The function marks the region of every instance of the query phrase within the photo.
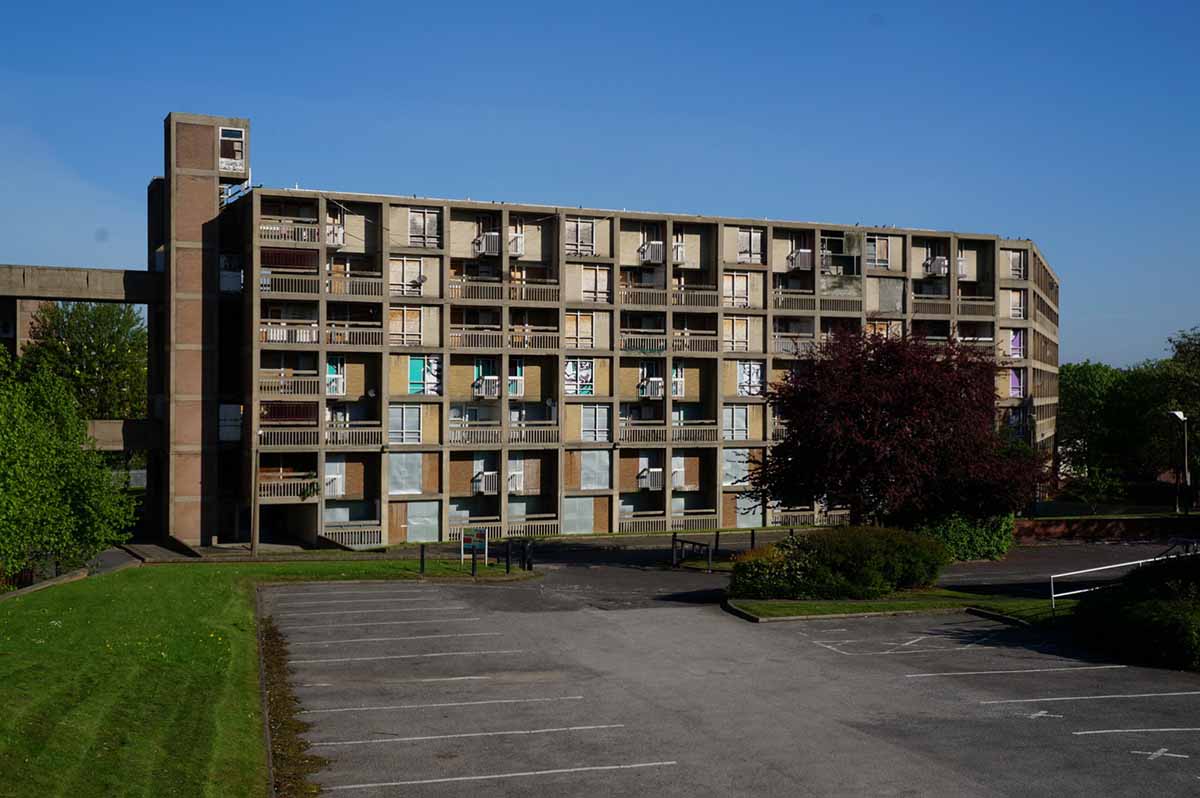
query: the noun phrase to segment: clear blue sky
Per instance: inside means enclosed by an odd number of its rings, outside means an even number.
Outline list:
[[[1017,3],[869,4],[636,3],[293,3],[106,4],[67,2],[14,4],[0,33],[1,262],[117,266],[145,264],[144,186],[162,170],[161,119],[172,110],[251,117],[255,182],[332,189],[969,230],[1036,239],[1063,280],[1062,359],[1103,359],[1120,365],[1163,354],[1166,334],[1200,323],[1200,89],[1200,3]]]

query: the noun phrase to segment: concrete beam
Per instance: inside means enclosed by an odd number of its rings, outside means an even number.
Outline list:
[[[153,305],[162,302],[162,275],[144,270],[129,270],[0,264],[0,295],[20,298],[71,301],[101,301]]]

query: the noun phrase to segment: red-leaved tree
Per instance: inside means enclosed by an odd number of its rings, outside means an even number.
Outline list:
[[[768,398],[785,432],[750,477],[758,495],[788,507],[809,505],[816,497],[850,508],[851,522],[905,523],[957,513],[979,517],[1015,511],[1031,502],[1044,471],[1038,454],[997,426],[996,366],[989,354],[957,342],[933,345],[918,338],[895,338],[842,332],[818,347],[812,360],[802,360],[783,382],[771,386]]]

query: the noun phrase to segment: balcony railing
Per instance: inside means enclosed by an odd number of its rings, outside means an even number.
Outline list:
[[[862,299],[858,298],[838,297],[822,296],[819,303],[821,311],[856,313],[862,313],[863,305]]]
[[[278,321],[266,321],[259,326],[259,339],[261,343],[276,344],[318,344],[320,339],[320,332],[316,321]]]
[[[499,474],[495,471],[486,471],[475,474],[472,480],[472,489],[474,494],[490,495],[494,495],[498,493],[499,489]]]
[[[525,393],[525,376],[508,376],[508,396],[514,398],[523,398]]]
[[[684,333],[675,332],[672,337],[671,347],[673,352],[698,353],[715,353],[720,351],[720,339],[714,334],[705,334],[692,332]]]
[[[384,297],[385,292],[385,283],[382,277],[367,277],[336,275],[330,275],[327,280],[327,290],[330,295],[357,297],[376,298]]]
[[[816,299],[812,291],[802,291],[783,289],[776,289],[773,294],[773,305],[775,309],[805,311],[816,311]]]
[[[308,447],[313,448],[317,447],[319,439],[319,431],[316,427],[294,428],[273,428],[269,427],[259,429],[259,445],[265,447]]]
[[[1026,318],[1026,312],[1024,306],[1018,305],[1011,305],[1009,317],[1015,320],[1022,320]]]
[[[661,513],[653,516],[636,516],[621,518],[618,523],[618,532],[623,533],[643,534],[667,531],[667,520]]]
[[[626,443],[664,443],[667,439],[667,428],[663,421],[623,421],[619,429],[619,441]]]
[[[789,253],[786,260],[790,270],[812,271],[814,263],[813,253],[812,249],[796,249]]]
[[[691,421],[673,424],[671,428],[671,441],[679,443],[693,443],[714,442],[718,440],[719,429],[715,420],[703,420],[701,421]]]
[[[507,489],[510,494],[525,494],[525,475],[523,471],[508,474],[508,478]],[[534,492],[537,492],[538,487],[530,485]]]
[[[667,305],[667,291],[663,289],[642,288],[623,286],[620,290],[620,301],[624,304],[656,306]]]
[[[949,315],[951,312],[951,303],[949,299],[923,299],[914,295],[912,306],[915,314]]]
[[[323,495],[327,498],[339,498],[345,495],[345,473],[338,473],[336,474],[326,474],[323,481],[324,485]]]
[[[639,397],[649,399],[661,399],[664,395],[664,379],[660,377],[647,377],[638,384],[638,393]]]
[[[745,309],[755,307],[761,307],[757,300],[752,300],[748,293],[726,292],[722,294],[722,306],[728,308]]]
[[[664,489],[664,473],[661,467],[647,468],[641,470],[638,475],[638,488],[647,490],[659,491]]]
[[[988,299],[967,299],[963,298],[958,303],[958,314],[961,316],[970,316],[993,317],[995,314],[995,301]]]
[[[327,446],[352,448],[363,447],[382,447],[384,440],[384,430],[379,426],[379,422],[363,422],[360,427],[357,422],[351,422],[347,425],[337,425],[326,428],[325,435],[325,442]]]
[[[497,231],[483,233],[476,237],[473,242],[473,249],[476,256],[500,256],[500,233]]]
[[[382,325],[377,323],[366,323],[358,324],[352,323],[327,323],[326,328],[326,342],[331,345],[360,346],[381,346],[384,341],[384,331]]]
[[[324,527],[323,537],[341,546],[351,549],[377,547],[383,544],[382,526],[376,522],[372,523],[329,524]]]
[[[303,294],[318,294],[320,290],[320,277],[314,274],[299,274],[270,272],[262,271],[259,277],[260,292],[264,294],[286,293]]]
[[[264,241],[302,243],[321,244],[320,231],[320,225],[314,221],[276,220],[265,220],[260,222],[259,231],[260,239]]]
[[[646,241],[639,246],[638,251],[639,258],[641,263],[663,263],[665,247],[663,241]]]
[[[545,537],[558,536],[560,527],[559,521],[554,519],[546,520],[532,520],[527,518],[526,520],[508,522],[507,537]]]
[[[750,351],[750,343],[748,339],[732,338],[724,338],[722,341],[722,351],[727,352],[746,352]],[[702,351],[697,349],[691,349],[689,350],[678,350],[681,351]]]
[[[671,290],[671,304],[675,306],[718,307],[721,302],[721,294],[713,287],[698,288],[687,287],[683,288],[675,288]]]
[[[341,247],[345,246],[346,240],[346,232],[345,225],[340,223],[331,223],[326,225],[326,244],[331,247]]]
[[[495,399],[500,397],[500,378],[497,376],[490,375],[476,378],[472,384],[472,393],[474,397],[479,398]]]
[[[315,372],[286,374],[260,372],[259,381],[259,391],[262,395],[271,397],[280,396],[319,396],[321,391],[321,379]]]
[[[771,439],[772,441],[777,442],[784,440],[787,434],[787,426],[776,420],[772,428]]]
[[[492,281],[455,278],[450,280],[449,287],[449,299],[473,299],[502,301],[504,296],[504,285],[498,280]]]
[[[771,513],[773,523],[778,526],[794,527],[813,526],[816,522],[816,517],[814,511],[784,511],[776,510]]]
[[[651,352],[665,352],[667,348],[667,339],[665,334],[643,334],[638,331],[627,332],[622,330],[620,336],[620,345],[621,351],[650,353]]]
[[[327,396],[336,397],[345,396],[346,392],[346,374],[327,374],[326,379],[325,388]]]
[[[705,514],[693,515],[690,514],[681,518],[672,518],[670,527],[672,531],[692,531],[713,530],[719,528],[720,524],[717,515],[706,512]]]
[[[509,241],[509,255],[517,257],[523,257],[525,253],[525,233],[515,233],[510,236]]]
[[[315,474],[301,476],[269,478],[262,479],[258,484],[258,496],[263,499],[270,500],[285,500],[294,499],[303,501],[314,498],[320,494],[320,483]]]
[[[812,335],[777,333],[772,337],[772,352],[776,354],[799,355],[810,355],[815,349],[816,343]]]
[[[451,328],[450,335],[450,348],[503,348],[505,344],[505,336],[503,332],[494,328],[479,326],[460,326]]]
[[[543,281],[526,280],[522,281],[515,281],[509,284],[509,300],[520,301],[555,303],[559,302],[560,294],[560,288],[556,281],[549,280]],[[600,301],[608,302],[607,298]]]
[[[497,445],[501,443],[501,427],[499,422],[453,422],[448,431],[449,435],[449,443],[455,445]]]
[[[557,421],[534,421],[513,424],[509,425],[508,443],[531,444],[554,444],[560,441],[560,429]]]
[[[687,251],[686,244],[682,242],[674,242],[672,245],[672,258],[675,263],[687,263]]]
[[[500,523],[492,521],[480,522],[452,523],[446,537],[447,542],[459,542],[462,538],[462,533],[469,530],[481,534],[486,534],[487,540],[492,541],[499,540],[504,534],[504,528]]]
[[[509,347],[521,349],[529,348],[538,349],[559,349],[559,334],[555,331],[540,331],[532,328],[523,330],[514,330],[509,333]]]

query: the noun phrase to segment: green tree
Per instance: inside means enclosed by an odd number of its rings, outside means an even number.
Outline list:
[[[148,336],[146,327],[134,306],[112,303],[47,303],[40,307],[32,320],[31,339],[21,354],[22,368],[27,377],[46,367],[66,381],[78,400],[80,411],[85,419],[125,419],[142,418],[147,415],[147,368]]]
[[[1085,477],[1094,470],[1110,465],[1113,428],[1109,405],[1113,398],[1116,385],[1123,377],[1122,371],[1104,363],[1084,362],[1063,364],[1059,371],[1059,407],[1056,433],[1060,459],[1066,474]]]
[[[121,480],[112,473],[86,433],[86,422],[67,382],[46,367],[18,376],[18,366],[0,349],[0,575],[17,573],[42,558],[54,558],[63,568],[81,564],[105,548],[123,540],[134,517],[134,502]]]

